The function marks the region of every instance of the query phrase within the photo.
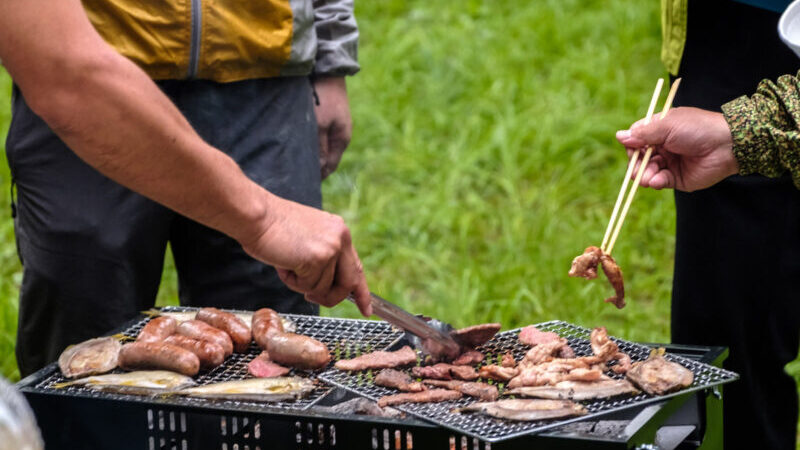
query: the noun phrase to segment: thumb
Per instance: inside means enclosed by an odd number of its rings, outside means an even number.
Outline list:
[[[646,123],[644,119],[640,120],[633,124],[629,130],[621,130],[616,133],[617,140],[626,147],[631,148],[640,148],[648,146],[658,146],[663,144],[668,137],[672,121],[669,114],[663,119],[659,119],[659,116],[654,116],[650,123]]]

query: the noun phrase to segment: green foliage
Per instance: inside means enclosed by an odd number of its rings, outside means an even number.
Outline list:
[[[590,282],[565,276],[572,258],[587,246],[600,243],[625,169],[625,156],[613,133],[643,116],[657,77],[667,76],[658,60],[660,41],[658,2],[632,2],[625,0],[540,0],[535,2],[460,0],[386,0],[356,3],[361,34],[360,56],[363,72],[348,81],[355,128],[353,140],[338,171],[324,182],[325,207],[347,219],[364,264],[372,290],[407,308],[460,326],[498,320],[507,328],[558,318],[586,326],[606,325],[612,334],[638,341],[667,341],[669,336],[669,305],[674,242],[674,207],[671,193],[640,189],[613,253],[626,274],[628,305],[622,312],[601,301],[612,292],[604,280]],[[20,270],[15,251],[11,220],[0,220],[0,335],[0,374],[16,378],[13,349]],[[176,304],[176,276],[169,256],[158,304]],[[4,74],[0,80],[0,133],[7,129],[9,80]],[[0,166],[0,215],[8,211],[8,169]],[[335,316],[359,317],[353,305],[343,304],[322,313]],[[800,361],[788,367],[800,379]]]

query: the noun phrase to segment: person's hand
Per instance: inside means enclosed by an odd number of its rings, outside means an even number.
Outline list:
[[[328,307],[334,306],[352,293],[362,314],[367,317],[372,314],[369,290],[364,276],[362,264],[352,243],[350,232],[341,217],[277,197],[269,194],[268,219],[264,220],[265,226],[256,229],[252,238],[241,238],[240,242],[245,251],[255,258],[275,266],[282,281],[291,289],[304,294],[307,300]]]
[[[688,192],[709,187],[729,176],[738,173],[738,165],[732,150],[732,137],[728,126],[722,114],[694,108],[681,107],[671,110],[662,120],[655,116],[649,125],[642,120],[633,124],[629,130],[621,130],[616,133],[617,140],[626,147],[630,156],[635,149],[642,149],[647,146],[654,146],[654,152],[643,174],[639,185],[656,189],[671,188]]]
[[[322,77],[315,80],[314,85],[319,101],[319,105],[315,105],[315,113],[317,118],[320,152],[320,162],[322,180],[335,171],[350,141],[352,133],[352,122],[347,95],[345,77]]]

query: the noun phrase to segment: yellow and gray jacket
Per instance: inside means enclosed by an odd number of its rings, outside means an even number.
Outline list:
[[[90,20],[109,44],[144,70],[154,79],[178,79],[197,78],[225,82],[281,76],[300,76],[312,73],[333,76],[352,75],[358,71],[357,54],[358,31],[353,11],[353,0],[165,0],[149,1],[127,0],[81,0]]]

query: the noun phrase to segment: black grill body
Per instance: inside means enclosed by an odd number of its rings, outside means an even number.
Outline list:
[[[660,448],[696,448],[721,442],[721,386],[716,386],[544,431],[538,434],[528,434],[497,442],[489,442],[408,416],[404,419],[389,419],[364,416],[331,414],[324,409],[355,396],[348,390],[322,385],[305,400],[283,404],[133,396],[104,393],[83,388],[53,389],[51,385],[61,378],[57,366],[53,364],[17,383],[35,412],[47,449],[210,449],[233,450],[302,449],[452,449],[472,450],[546,448],[622,449],[657,443]],[[305,318],[292,316],[301,332],[325,341],[332,349],[337,346],[340,357],[398,345],[400,334],[383,323],[312,317],[315,332]],[[719,367],[727,354],[724,348],[666,346],[670,353]],[[259,350],[252,347],[251,353],[199,377],[200,383],[221,381],[243,376],[242,368]],[[142,318],[124,327],[124,332],[135,334],[147,320]]]

